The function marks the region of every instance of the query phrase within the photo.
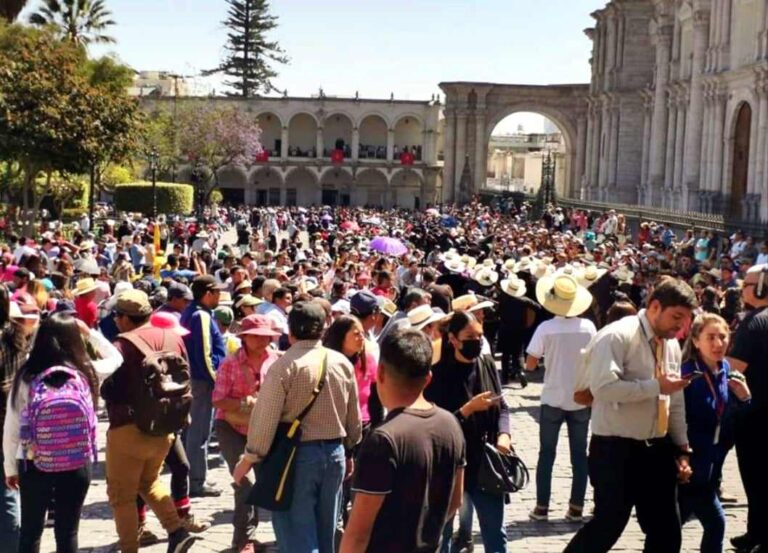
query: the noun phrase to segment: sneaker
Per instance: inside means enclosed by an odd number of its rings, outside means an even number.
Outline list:
[[[218,497],[222,494],[221,490],[210,485],[206,484],[199,489],[190,491],[189,496],[194,498],[205,497]]]
[[[197,538],[193,536],[184,528],[180,528],[168,536],[168,546],[167,553],[187,553]]]
[[[141,523],[138,530],[138,539],[139,547],[147,547],[159,543],[160,541],[159,537],[146,527],[146,523]]]
[[[540,507],[541,506],[536,506],[533,511],[529,512],[529,518],[534,521],[548,521],[548,508]]]
[[[583,513],[583,509],[570,506],[565,516],[565,520],[569,522],[576,523],[582,523],[584,520]]]
[[[181,519],[182,527],[189,532],[194,534],[201,533],[205,531],[210,527],[210,523],[206,522],[200,522],[195,519],[194,515],[188,514]]]
[[[459,553],[472,553],[474,550],[474,545],[471,536],[461,535],[463,534],[456,534],[452,540],[451,549],[449,550]]]
[[[521,371],[517,374],[517,378],[519,382],[521,389],[522,389],[526,388],[528,384],[528,380],[526,376],[523,371]]]

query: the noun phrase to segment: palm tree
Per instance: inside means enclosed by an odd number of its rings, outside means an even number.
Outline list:
[[[0,0],[0,18],[3,18],[10,22],[13,22],[22,10],[26,4],[28,0]]]
[[[30,15],[30,23],[43,26],[52,25],[59,29],[64,39],[83,46],[93,43],[111,43],[115,42],[114,38],[103,33],[107,28],[115,24],[111,18],[111,13],[105,6],[104,0],[43,0],[44,6],[36,13]]]

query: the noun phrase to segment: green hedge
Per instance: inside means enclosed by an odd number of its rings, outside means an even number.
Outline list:
[[[157,182],[157,214],[188,214],[193,211],[194,203],[194,189],[191,185],[175,183],[163,183]],[[152,183],[144,182],[120,184],[115,186],[114,200],[115,208],[120,211],[140,212],[146,215],[151,215],[153,206]]]

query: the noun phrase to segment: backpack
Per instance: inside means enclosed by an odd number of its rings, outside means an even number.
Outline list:
[[[22,414],[20,435],[26,459],[32,460],[36,468],[44,472],[60,472],[76,470],[97,459],[96,422],[91,391],[85,378],[76,370],[61,366],[55,366],[44,371],[31,382],[29,393],[29,401]]]
[[[180,431],[188,425],[192,399],[190,367],[185,357],[175,351],[175,347],[168,341],[168,332],[163,332],[164,341],[162,351],[154,351],[148,342],[139,334],[127,333],[120,336],[134,345],[144,356],[140,370],[142,375],[143,389],[131,407],[134,422],[141,431],[152,436],[163,436]]]

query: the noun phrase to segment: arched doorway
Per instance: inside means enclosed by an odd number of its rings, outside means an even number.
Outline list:
[[[246,186],[248,179],[247,173],[244,168],[233,165],[220,168],[217,175],[218,186],[225,202],[235,205],[240,205],[246,203]]]
[[[317,121],[313,116],[307,113],[298,113],[291,118],[289,124],[289,157],[313,158],[318,157],[316,152],[317,142]]]
[[[535,195],[542,186],[549,182],[553,183],[556,194],[562,197],[567,193],[567,178],[566,167],[568,150],[566,134],[555,121],[537,112],[516,112],[502,118],[490,131],[487,159],[487,167],[486,188],[500,192],[523,192]]]
[[[404,115],[396,123],[394,127],[394,152],[395,160],[398,160],[400,154],[406,151],[413,154],[415,161],[421,161],[423,156],[423,125],[419,118],[411,115]]]
[[[750,105],[746,102],[741,105],[737,114],[734,131],[733,162],[731,184],[730,199],[728,210],[730,217],[741,218],[743,214],[742,209],[744,197],[747,191],[749,160],[751,124],[752,111]]]
[[[353,191],[353,201],[354,205],[364,206],[383,207],[386,202],[387,192],[389,187],[386,175],[380,169],[367,169],[357,174]]]
[[[337,206],[349,206],[351,202],[351,194],[353,181],[352,176],[348,171],[340,168],[333,168],[325,171],[322,175],[320,180],[321,190],[321,201],[322,205]]]
[[[258,123],[261,130],[261,135],[260,140],[263,148],[269,152],[270,157],[280,157],[282,144],[282,123],[280,119],[276,114],[269,112],[264,112],[258,115]]]
[[[306,168],[300,167],[290,171],[286,176],[285,180],[286,194],[286,205],[292,206],[294,205],[307,207],[318,204],[320,200],[318,192],[318,184],[316,175]]]
[[[282,180],[280,175],[277,170],[269,167],[262,167],[253,174],[251,180],[253,184],[252,191],[252,198],[246,198],[250,204],[262,207],[265,206],[276,206],[281,205],[281,196]]]
[[[359,128],[359,159],[363,160],[368,159],[377,159],[381,160],[387,158],[387,151],[388,127],[386,121],[379,115],[372,114],[364,117],[360,123]]]
[[[337,148],[341,149],[344,153],[345,158],[351,158],[351,149],[353,129],[352,122],[348,116],[342,113],[336,113],[329,116],[325,119],[323,130],[324,150],[323,157],[330,157],[331,151]]]
[[[422,205],[422,198],[423,178],[415,171],[408,169],[402,169],[394,173],[391,180],[390,189],[389,207],[393,207],[419,210]]]

